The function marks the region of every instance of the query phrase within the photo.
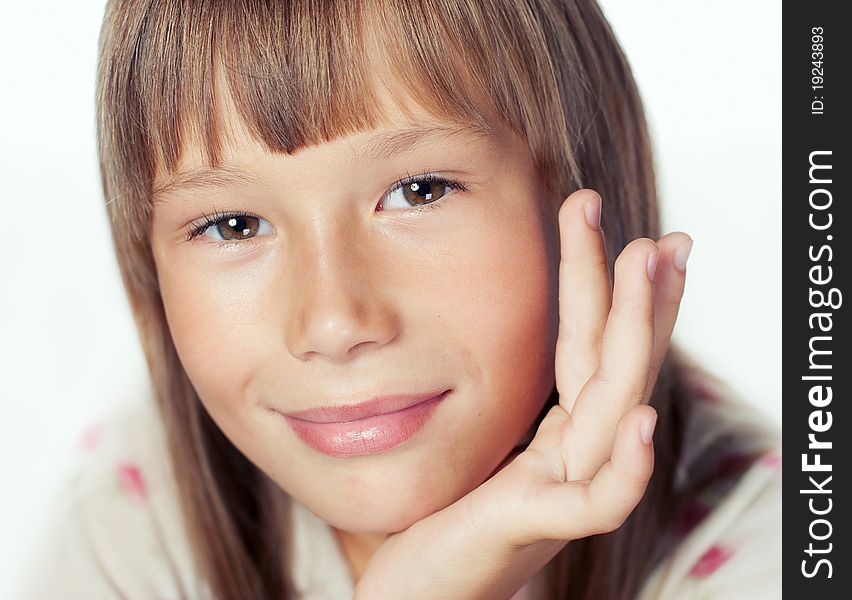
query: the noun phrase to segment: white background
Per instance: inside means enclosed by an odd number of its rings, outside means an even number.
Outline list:
[[[104,3],[54,1],[7,3],[0,21],[0,73],[4,79],[0,96],[0,155],[3,240],[0,255],[0,314],[4,318],[0,334],[0,467],[4,483],[0,511],[0,597],[13,597],[8,591],[71,458],[79,430],[100,411],[139,395],[146,385],[144,362],[118,275],[100,191],[94,139],[94,81],[97,37]],[[780,173],[781,145],[780,4],[768,0],[705,2],[605,0],[601,3],[633,66],[651,124],[664,213],[663,231],[683,230],[694,238],[686,291],[674,336],[705,364],[780,424],[781,261],[780,256]]]

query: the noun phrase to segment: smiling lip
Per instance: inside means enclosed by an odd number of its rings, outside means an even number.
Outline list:
[[[318,408],[288,413],[280,413],[299,437],[308,445],[319,451],[332,456],[352,456],[378,453],[391,449],[412,437],[426,424],[437,406],[452,390],[439,391],[419,394],[378,397],[357,405]]]

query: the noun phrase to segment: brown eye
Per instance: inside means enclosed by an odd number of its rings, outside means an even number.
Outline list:
[[[230,216],[217,221],[216,228],[222,239],[227,240],[239,240],[254,237],[259,227],[258,220],[256,217],[244,216]]]
[[[205,216],[199,224],[191,226],[188,232],[188,240],[198,236],[220,241],[237,242],[250,239],[271,232],[271,226],[265,219],[246,213],[236,213],[230,214],[226,213],[217,215]]]
[[[411,178],[400,182],[383,198],[380,210],[409,209],[417,209],[418,213],[422,208],[438,206],[437,202],[445,196],[452,190],[466,191],[468,189],[461,183],[432,174],[426,174],[415,178]]]
[[[448,186],[441,182],[420,181],[416,181],[404,185],[401,189],[405,200],[412,206],[417,206],[435,201],[443,196],[448,191]]]

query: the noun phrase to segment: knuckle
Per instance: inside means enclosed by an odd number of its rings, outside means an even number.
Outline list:
[[[602,365],[595,373],[595,378],[598,384],[604,388],[608,393],[618,398],[623,398],[625,406],[632,406],[641,403],[645,395],[645,388],[647,384],[647,378],[636,376],[629,374],[618,376],[611,375]],[[617,426],[621,425],[620,421]]]
[[[559,323],[559,336],[562,342],[575,349],[586,349],[577,358],[572,351],[572,362],[579,360],[583,364],[588,364],[592,362],[589,353],[593,358],[599,354],[602,342],[603,332],[595,328],[590,327],[588,323],[581,321]]]
[[[641,381],[637,381],[635,384],[624,389],[623,396],[625,400],[625,406],[635,406],[643,403],[645,396],[645,388],[647,385],[647,379],[642,379]]]
[[[605,251],[600,253],[593,253],[587,257],[593,267],[602,270],[604,269],[609,270],[608,258]]]
[[[594,373],[594,377],[598,384],[604,388],[610,390],[614,390],[618,388],[620,382],[607,371],[602,364]]]
[[[632,293],[622,289],[622,293],[617,294],[613,302],[611,310],[613,316],[618,319],[636,322],[647,327],[653,326],[655,319],[655,311],[652,301],[646,297],[643,293]]]
[[[677,293],[673,293],[669,294],[659,295],[657,302],[661,308],[667,309],[671,309],[679,307],[681,303],[682,299],[682,292]]]

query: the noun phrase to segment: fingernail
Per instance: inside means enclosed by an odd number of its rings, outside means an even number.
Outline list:
[[[601,202],[600,196],[598,196],[594,199],[589,201],[584,204],[584,211],[586,220],[589,226],[596,230],[600,230]]]
[[[688,241],[680,245],[676,250],[674,254],[673,261],[675,268],[682,272],[685,272],[687,260],[690,254],[694,240],[690,239]]]
[[[649,254],[647,262],[647,271],[649,279],[653,284],[654,280],[654,277],[657,263],[658,251],[655,250],[653,253]]]
[[[657,415],[656,413],[652,416],[644,418],[640,426],[640,436],[643,443],[649,445],[651,442],[657,419]]]

